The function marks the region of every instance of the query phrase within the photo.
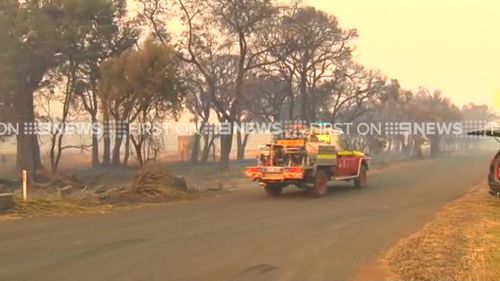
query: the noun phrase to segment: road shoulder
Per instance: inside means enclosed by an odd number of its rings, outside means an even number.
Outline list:
[[[373,280],[373,276],[380,280],[478,280],[500,280],[500,238],[500,200],[489,196],[487,192],[486,184],[481,184],[473,189],[461,198],[445,206],[435,217],[420,230],[412,235],[401,240],[372,265],[366,266],[361,271],[355,280]]]

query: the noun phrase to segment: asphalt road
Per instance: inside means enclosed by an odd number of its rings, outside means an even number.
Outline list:
[[[292,280],[296,281],[347,280],[364,264],[368,262],[401,238],[415,231],[433,216],[436,211],[448,202],[459,197],[472,187],[485,179],[489,156],[456,156],[444,159],[401,164],[371,174],[369,188],[355,191],[350,184],[344,183],[333,186],[328,197],[317,199],[310,198],[302,191],[291,190],[278,199],[267,198],[259,187],[222,196],[132,211],[122,211],[111,214],[57,219],[35,219],[0,223],[0,281],[115,280],[123,281],[132,280],[178,280],[201,281]]]

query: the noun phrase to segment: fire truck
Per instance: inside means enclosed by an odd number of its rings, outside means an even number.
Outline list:
[[[279,196],[285,188],[291,185],[306,189],[314,197],[322,197],[328,194],[328,182],[333,180],[338,181],[352,181],[356,188],[364,188],[367,184],[370,158],[361,152],[343,149],[344,143],[344,135],[342,131],[332,129],[314,128],[309,128],[287,132],[275,137],[272,142],[261,147],[257,166],[245,168],[245,176],[260,184],[269,196]]]

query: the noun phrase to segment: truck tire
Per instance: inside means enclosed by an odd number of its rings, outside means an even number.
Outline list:
[[[314,186],[309,191],[310,195],[314,197],[323,197],[327,195],[328,193],[328,184],[329,178],[326,172],[326,171],[320,169],[320,170],[317,171],[316,176],[314,180]]]
[[[368,170],[365,164],[362,164],[360,169],[360,173],[359,175],[354,181],[355,188],[359,189],[364,188],[367,186],[368,178],[368,174],[367,170]]]
[[[284,186],[279,184],[266,184],[264,188],[265,188],[266,193],[270,196],[275,197],[280,196],[284,188]]]

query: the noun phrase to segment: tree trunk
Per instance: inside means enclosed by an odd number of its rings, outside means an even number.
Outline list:
[[[125,152],[123,164],[126,168],[128,165],[128,163],[130,155],[130,137],[128,133],[126,137],[125,148]]]
[[[140,142],[136,141],[134,137],[131,137],[131,140],[136,153],[136,157],[139,164],[141,168],[142,168],[144,164],[144,160],[142,150],[143,145],[142,138]]]
[[[138,162],[141,168],[142,166],[143,168],[144,162],[142,151],[142,145],[140,144],[136,144],[138,145],[134,145],[136,153],[136,155]]]
[[[111,137],[110,133],[111,127],[109,116],[109,113],[107,107],[103,106],[103,127],[104,125],[103,132],[103,165],[108,166],[111,164]]]
[[[295,120],[295,98],[293,92],[293,87],[291,82],[290,81],[287,87],[289,89],[287,89],[289,101],[289,109],[288,116],[289,120]]]
[[[32,136],[26,135],[22,133],[16,137],[17,141],[17,167],[18,171],[26,170],[31,179],[35,174],[36,168],[36,164],[34,161],[34,155],[35,153],[33,149],[32,142]]]
[[[139,166],[142,168],[144,165],[144,157],[142,151],[144,140],[141,135],[140,140],[136,140],[135,137],[131,136],[130,139],[132,142],[132,146],[133,146],[135,151],[135,155],[137,159],[137,162],[139,162]]]
[[[202,135],[196,134],[192,137],[194,138],[193,143],[193,145],[191,155],[191,162],[194,163],[198,163],[200,150],[201,136]]]
[[[434,158],[438,157],[440,154],[440,138],[436,136],[432,137],[431,136],[430,142],[431,140],[431,148],[430,146],[431,152],[431,157]]]
[[[55,171],[53,172],[57,173],[57,172],[62,155],[63,148],[62,145],[64,134],[60,134],[58,137],[57,144],[57,151],[55,163]]]
[[[317,110],[316,99],[315,94],[313,90],[310,90],[310,100],[308,101],[310,105],[309,107],[308,116],[308,121],[313,122],[317,122],[317,115],[316,117]]]
[[[211,149],[214,145],[215,137],[213,134],[208,134],[204,136],[204,145],[202,153],[201,162],[201,163],[205,163],[208,162],[209,156],[210,158]]]
[[[248,140],[249,136],[248,134],[242,135],[241,132],[237,132],[237,160],[239,160],[240,161],[245,159],[245,153]]]
[[[121,148],[123,140],[123,135],[117,130],[115,133],[114,144],[112,156],[112,165],[115,166],[120,166],[121,164]],[[117,122],[116,124],[116,128],[119,128],[119,123]]]
[[[94,128],[92,131],[92,167],[95,167],[99,166],[100,163],[99,158],[99,146],[98,133]],[[97,120],[96,114],[93,114],[92,119],[93,126],[97,126],[98,121]]]
[[[57,170],[56,165],[56,161],[55,150],[57,137],[56,135],[52,135],[51,138],[51,142],[49,152],[49,157],[51,172],[52,174],[56,174]]]
[[[232,149],[233,134],[234,132],[232,128],[231,129],[231,133],[227,135],[221,135],[220,140],[221,145],[220,152],[220,168],[223,169],[228,169],[229,167],[231,149]]]
[[[418,159],[423,159],[424,157],[422,149],[423,142],[424,144],[422,137],[420,136],[418,136],[414,138],[414,144]]]
[[[212,152],[212,162],[215,163],[217,159],[216,158],[216,145],[214,141],[211,146]]]
[[[23,93],[19,93],[14,100],[14,107],[16,114],[15,120],[19,123],[19,133],[16,137],[17,141],[17,167],[18,171],[26,170],[31,179],[35,179],[37,169],[41,167],[41,163],[40,150],[37,136],[25,130],[24,126],[30,123],[34,125],[35,119],[33,100],[33,91],[27,91]]]
[[[115,139],[112,156],[112,162],[111,162],[113,166],[120,166],[121,164],[121,149],[123,138],[121,137],[116,136]]]
[[[307,92],[307,71],[303,71],[301,74],[300,81],[300,85],[301,105],[301,117],[303,121],[310,121],[308,113],[309,107]]]
[[[110,137],[109,132],[107,134],[106,132],[104,136],[103,147],[103,165],[108,166],[111,164],[111,156],[110,158],[111,150],[111,141]]]
[[[41,154],[40,149],[38,136],[33,136],[32,139],[33,153],[34,161],[36,169],[43,169],[43,167],[41,159]]]

